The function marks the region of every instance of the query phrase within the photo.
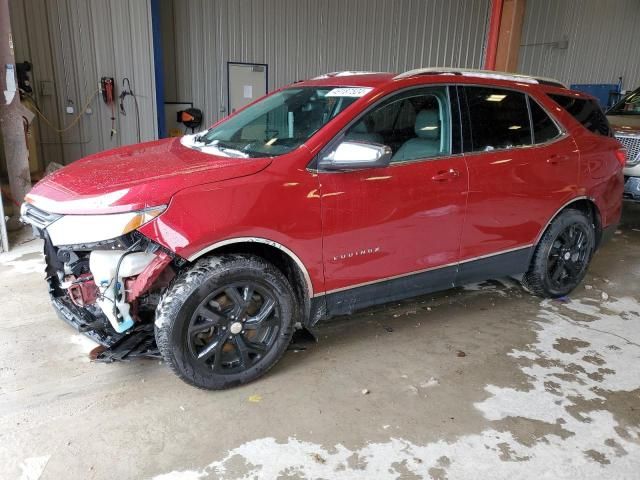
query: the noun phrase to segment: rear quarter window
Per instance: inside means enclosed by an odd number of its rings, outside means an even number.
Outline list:
[[[584,99],[558,94],[547,94],[552,99],[571,115],[586,128],[591,132],[605,136],[611,136],[611,131],[607,118],[595,100]]]
[[[529,96],[529,104],[535,144],[539,144],[548,142],[560,136],[561,132],[555,123],[538,103]]]

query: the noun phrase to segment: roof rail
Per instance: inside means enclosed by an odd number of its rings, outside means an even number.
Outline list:
[[[320,75],[312,78],[312,80],[318,80],[330,78],[348,76],[359,75],[378,74],[383,72],[365,71],[339,71],[335,72],[331,72]]]
[[[567,89],[567,86],[558,80],[542,77],[536,77],[513,73],[474,69],[453,68],[441,67],[431,67],[429,68],[422,68],[410,70],[395,76],[394,79],[402,79],[420,75],[458,75],[471,77],[486,78],[501,80],[519,81],[519,82],[535,84],[542,84],[562,87]]]

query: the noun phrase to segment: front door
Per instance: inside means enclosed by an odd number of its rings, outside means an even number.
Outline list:
[[[458,119],[452,117],[447,87],[423,87],[394,95],[373,107],[344,132],[344,140],[370,142],[389,146],[394,153],[389,167],[338,172],[319,172],[323,234],[323,255],[327,304],[331,314],[347,313],[362,307],[428,292],[450,285],[454,280],[465,211],[468,177],[464,157],[454,154],[457,147]],[[452,130],[456,146],[452,151]]]

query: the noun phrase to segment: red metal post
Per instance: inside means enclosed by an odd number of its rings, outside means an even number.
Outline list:
[[[486,47],[484,68],[487,70],[495,70],[497,52],[499,37],[501,19],[504,0],[492,0],[491,4],[490,21]]]

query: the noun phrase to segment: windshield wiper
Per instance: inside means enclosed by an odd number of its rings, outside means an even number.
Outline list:
[[[232,148],[222,147],[218,145],[211,145],[214,146],[219,150],[227,154],[232,157],[245,158],[249,158],[248,154],[240,150],[234,149]]]
[[[224,144],[218,140],[214,140],[216,139],[203,143],[202,147],[212,147],[232,157],[243,158],[247,158],[250,156],[242,151],[231,146]]]

